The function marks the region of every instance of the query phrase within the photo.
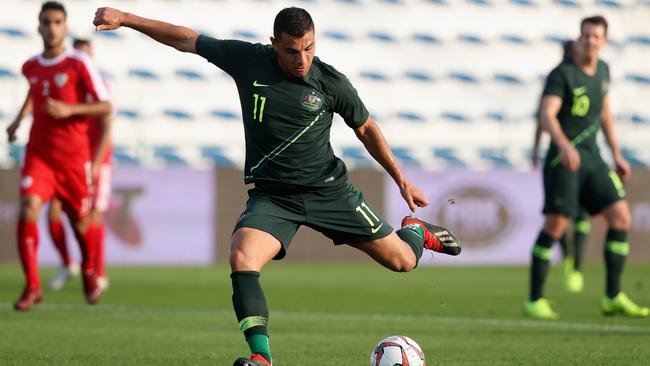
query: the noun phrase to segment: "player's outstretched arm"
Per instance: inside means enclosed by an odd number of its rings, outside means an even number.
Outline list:
[[[131,28],[147,35],[157,41],[183,52],[187,52],[196,53],[195,44],[199,34],[189,28],[151,19],[144,18],[130,13],[123,12],[117,9],[107,7],[103,7],[97,9],[93,23],[96,27],[96,31],[113,30],[122,26]]]
[[[25,100],[18,114],[12,123],[8,126],[6,130],[9,143],[15,141],[16,137],[16,132],[20,125],[22,121],[26,116],[32,112],[32,101],[31,96],[28,92]]]
[[[603,107],[601,113],[601,125],[606,141],[610,148],[613,155],[616,166],[617,173],[624,182],[631,176],[631,169],[629,164],[622,155],[618,145],[617,138],[614,126],[614,119],[611,112],[609,98],[607,94],[603,99]]]
[[[405,177],[377,123],[369,116],[367,120],[362,126],[355,129],[355,133],[370,154],[386,171],[391,176],[398,186],[403,197],[407,203],[411,211],[414,213],[417,207],[426,207],[429,203],[427,199],[419,188],[414,185]]]
[[[557,119],[557,115],[561,108],[562,104],[562,100],[559,96],[553,95],[545,95],[542,100],[540,111],[540,117],[542,128],[550,134],[551,138],[558,148],[560,153],[562,164],[571,171],[577,171],[580,165],[580,155],[570,142],[562,130],[559,120]],[[555,162],[550,163],[555,165]]]
[[[534,137],[533,146],[531,154],[531,163],[533,168],[537,168],[539,164],[539,147],[542,133],[541,120],[538,115]]]
[[[66,118],[77,115],[81,115],[95,117],[104,117],[109,115],[112,110],[111,102],[107,101],[94,102],[88,103],[70,104],[59,101],[48,97],[45,102],[45,109],[48,114],[55,118]]]

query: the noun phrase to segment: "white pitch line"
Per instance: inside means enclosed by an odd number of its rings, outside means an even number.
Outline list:
[[[476,318],[464,317],[426,316],[369,313],[304,312],[298,311],[271,310],[271,317],[309,319],[330,319],[338,321],[369,321],[406,322],[440,324],[461,325],[479,325],[493,327],[500,327],[561,330],[596,332],[610,332],[644,334],[650,334],[650,327],[636,326],[617,324],[604,324],[573,322],[550,321],[515,319]],[[90,306],[82,304],[45,304],[35,306],[36,311],[76,311],[106,313],[139,313],[189,315],[195,314],[206,315],[233,315],[232,311],[222,309],[159,307],[110,305],[104,305]],[[10,308],[12,304],[6,303],[0,303],[0,307]]]

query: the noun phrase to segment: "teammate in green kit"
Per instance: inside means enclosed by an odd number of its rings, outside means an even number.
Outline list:
[[[234,309],[241,328],[252,352],[251,358],[238,358],[233,365],[271,365],[268,331],[268,310],[259,279],[261,270],[270,260],[283,258],[293,236],[301,225],[309,226],[332,239],[335,244],[348,244],[366,253],[382,265],[394,271],[409,271],[415,268],[424,248],[452,255],[460,254],[460,242],[447,230],[424,222],[412,216],[405,217],[397,233],[347,180],[346,168],[342,161],[334,156],[329,139],[333,113],[338,113],[353,130],[369,152],[394,179],[411,211],[429,204],[422,192],[405,178],[378,126],[373,120],[347,78],[331,66],[315,57],[314,25],[310,15],[303,9],[292,7],[281,11],[276,15],[271,45],[253,44],[244,41],[214,39],[187,28],[144,18],[109,8],[98,8],[94,22],[98,30],[110,30],[124,26],[132,28],[180,51],[198,54],[231,75],[237,84],[242,111],[246,144],[245,183],[253,183],[245,210],[240,216],[232,236],[230,261]]]
[[[581,208],[578,212],[577,216],[573,218],[574,223],[573,228],[573,234],[571,239],[566,231],[561,237],[559,241],[563,257],[562,265],[563,269],[563,283],[566,289],[571,292],[578,293],[582,291],[584,284],[584,279],[581,270],[583,255],[584,244],[591,229],[591,225],[587,212]],[[535,132],[531,160],[533,168],[539,167],[539,146],[542,134],[542,128],[538,110],[538,115],[537,124]],[[562,43],[563,53],[562,60],[574,59],[574,51],[575,41],[568,40]]]
[[[532,251],[530,295],[524,306],[525,313],[530,316],[543,319],[554,319],[558,317],[542,294],[543,285],[547,274],[553,241],[558,240],[565,231],[569,218],[575,217],[581,206],[592,215],[602,213],[607,221],[608,229],[604,251],[606,270],[606,292],[601,303],[601,311],[606,315],[621,314],[632,317],[647,317],[650,311],[647,307],[641,307],[632,302],[621,290],[620,282],[625,260],[629,250],[627,233],[631,225],[631,215],[622,181],[628,178],[631,171],[629,165],[622,156],[618,147],[608,96],[609,72],[608,64],[599,59],[600,50],[607,44],[607,22],[602,16],[582,19],[574,57],[564,61],[551,72],[547,79],[540,112],[542,126],[551,136],[552,141],[544,165],[545,222]],[[596,142],[596,134],[601,126],[607,142],[613,154],[617,172],[610,170],[600,156]]]

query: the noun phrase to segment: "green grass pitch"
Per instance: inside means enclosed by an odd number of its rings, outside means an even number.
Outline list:
[[[522,314],[522,303],[527,292],[528,270],[523,267],[422,267],[410,273],[393,273],[369,262],[355,264],[308,264],[272,263],[262,273],[262,281],[271,310],[270,329],[275,366],[333,366],[368,365],[370,351],[378,341],[388,335],[403,334],[414,338],[423,348],[429,365],[650,365],[650,319],[631,319],[601,316],[598,306],[603,288],[603,266],[595,264],[587,266],[585,273],[586,287],[582,294],[569,294],[560,287],[560,267],[553,268],[547,286],[547,297],[553,301],[562,318],[556,322],[528,320]],[[229,271],[226,266],[206,267],[130,267],[110,268],[111,287],[97,307],[84,305],[78,278],[60,293],[44,293],[44,303],[27,313],[15,313],[10,306],[22,287],[22,273],[17,265],[1,265],[0,270],[0,365],[205,365],[230,366],[236,357],[249,354],[231,308]],[[629,296],[639,303],[650,304],[650,267],[646,264],[629,264],[626,271],[625,288]],[[41,270],[43,283],[55,272],[52,268]]]

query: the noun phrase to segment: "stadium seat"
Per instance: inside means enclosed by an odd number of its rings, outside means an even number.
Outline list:
[[[643,86],[650,86],[650,74],[630,73],[626,75],[626,80],[630,81]]]
[[[449,78],[453,80],[458,81],[465,83],[470,83],[475,84],[479,83],[479,79],[475,76],[471,74],[466,72],[457,71],[453,71],[448,74]]]
[[[632,44],[644,46],[650,46],[650,35],[633,35],[628,38],[628,42]]]
[[[0,35],[3,35],[8,37],[20,39],[21,38],[27,38],[29,33],[21,29],[14,27],[0,27]]]
[[[122,117],[131,120],[136,120],[140,118],[140,114],[137,110],[133,109],[123,108],[118,108],[117,113],[118,117]]]
[[[395,43],[396,41],[395,37],[392,35],[386,32],[378,31],[370,31],[372,32],[368,33],[368,38],[372,40],[389,43]]]
[[[625,6],[623,4],[617,1],[613,0],[595,0],[596,4],[601,6],[616,9],[621,9]]]
[[[413,34],[412,39],[417,42],[428,44],[440,44],[442,43],[441,39],[435,36],[430,34],[420,33],[417,33]]]
[[[206,77],[200,72],[195,70],[183,69],[177,69],[174,74],[178,77],[189,80],[202,80],[200,81],[206,80]]]
[[[240,114],[230,110],[219,109],[215,109],[210,112],[211,116],[221,120],[236,121],[241,121],[242,119],[241,115]]]
[[[529,45],[530,41],[526,38],[524,36],[513,34],[505,34],[501,36],[501,40],[504,42],[516,45]]]
[[[0,68],[0,79],[5,78],[16,78],[17,76],[14,72],[7,68],[1,67]]]
[[[431,74],[426,71],[416,70],[409,70],[405,72],[404,71],[404,76],[408,79],[424,82],[429,82],[434,80],[434,78]]]
[[[649,166],[639,158],[636,151],[634,149],[628,148],[621,148],[621,153],[631,166],[633,168],[646,168]]]
[[[164,116],[168,117],[169,118],[177,120],[190,121],[195,119],[193,115],[189,112],[184,110],[171,108],[168,108],[163,111]]]
[[[202,146],[201,149],[201,156],[209,160],[213,164],[220,167],[234,167],[235,165],[233,161],[225,155],[223,149],[218,146]]]
[[[113,149],[113,158],[118,165],[137,165],[141,162],[138,157],[130,152],[125,146],[117,145]]]
[[[371,80],[376,81],[389,81],[390,77],[387,75],[379,71],[368,70],[364,70],[359,73],[360,77]]]
[[[129,76],[146,80],[159,80],[160,78],[155,72],[151,70],[141,69],[135,68],[128,71]]]
[[[580,8],[582,7],[580,3],[578,1],[574,0],[553,0],[553,3],[557,5],[569,8]]]
[[[394,155],[399,161],[402,166],[407,167],[420,167],[422,164],[415,158],[413,156],[411,152],[408,148],[402,147],[394,147],[391,149]]]
[[[187,161],[179,155],[174,147],[168,146],[155,146],[153,152],[154,157],[160,159],[167,165],[175,166],[179,165],[183,166],[187,165]]]
[[[452,148],[433,148],[433,157],[443,161],[447,167],[451,167],[458,168],[465,167],[468,165],[464,161],[459,158],[457,154],[458,154],[456,150]]]
[[[468,123],[472,122],[472,118],[462,112],[458,111],[445,111],[440,114],[440,118],[443,120],[452,122],[457,123]]]
[[[324,32],[323,31],[323,36],[327,38],[339,41],[349,41],[353,40],[353,37],[347,33],[343,31],[335,30],[328,30]]]
[[[351,162],[356,166],[368,167],[373,165],[372,161],[365,150],[360,147],[346,147],[342,149],[341,158],[347,162]]]
[[[416,112],[408,111],[399,111],[396,113],[396,117],[400,120],[404,120],[402,121],[421,123],[426,122],[426,117]]]
[[[502,168],[508,168],[512,166],[512,165],[505,155],[504,150],[500,148],[480,148],[479,151],[480,158],[489,162],[495,167]]]
[[[536,1],[534,0],[511,0],[510,2],[515,5],[523,6],[528,7],[533,7],[538,5]]]

